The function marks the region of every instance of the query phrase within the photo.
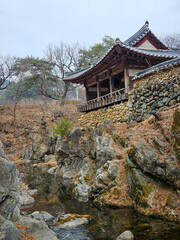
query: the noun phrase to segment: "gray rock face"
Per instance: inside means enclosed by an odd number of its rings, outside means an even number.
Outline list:
[[[26,228],[21,231],[26,234],[29,233],[30,233],[36,237],[37,239],[41,240],[58,240],[55,233],[50,229],[48,227],[44,221],[42,220],[38,220],[29,218],[21,217],[21,219],[17,222],[21,225],[26,226]]]
[[[48,212],[42,211],[36,211],[31,214],[30,215],[31,217],[37,219],[35,220],[40,220],[49,221],[53,219],[54,217],[50,214]]]
[[[67,222],[57,227],[62,228],[76,228],[80,226],[88,223],[88,220],[85,218],[77,218],[77,219]]]
[[[134,143],[134,151],[133,155],[129,154],[129,158],[141,168],[145,172],[155,176],[155,177],[159,178],[164,181],[175,186],[176,188],[180,188],[180,170],[172,159],[172,156],[166,157],[165,156],[165,161],[161,161],[159,154],[158,155],[155,148],[151,145],[147,146],[147,143],[143,140]],[[164,147],[165,147],[162,143],[158,142]]]
[[[19,199],[21,207],[25,207],[33,205],[35,200],[34,199],[34,198],[30,196],[26,190],[22,190],[24,191],[21,191],[21,195],[22,194]]]
[[[0,142],[0,157],[2,158],[6,158],[3,148],[3,145],[1,141]]]
[[[11,221],[7,220],[0,226],[0,232],[1,232],[0,236],[0,240],[21,240],[19,228],[18,230],[16,227]]]
[[[76,228],[82,225],[87,224],[90,220],[90,219],[82,215],[81,217],[81,215],[73,216],[75,214],[69,214],[71,213],[60,216],[60,220],[62,220],[65,222],[61,224],[56,224],[55,222],[55,225],[59,228],[67,228],[71,229]],[[67,220],[70,218],[71,218],[71,220]]]
[[[15,164],[6,160],[4,152],[2,147],[2,143],[0,143],[0,214],[4,217],[10,220],[14,221],[18,219],[19,215],[19,206],[20,208],[19,200],[19,196],[17,192],[18,182],[17,183],[18,176],[18,172]]]
[[[83,154],[80,148],[80,142],[79,144],[80,139],[83,134],[81,130],[78,128],[74,130],[73,131],[67,141],[64,137],[60,137],[57,141],[56,148],[55,146],[55,151],[56,159],[58,164],[58,168],[56,172],[56,175],[59,180],[59,184],[61,188],[65,188],[68,190],[72,189],[74,184],[73,184],[72,180],[75,174],[83,165]]]
[[[90,186],[89,186],[85,183],[83,184],[78,184],[74,189],[75,195],[78,200],[82,202],[87,202],[88,200],[90,188]]]
[[[131,231],[128,230],[124,232],[115,240],[133,240],[134,238],[134,236]]]
[[[93,197],[103,193],[107,189],[112,187],[112,182],[116,179],[119,169],[119,160],[115,160],[119,153],[119,149],[113,145],[113,140],[110,135],[107,135],[104,129],[99,128],[90,133],[87,138],[85,137],[82,138],[83,134],[79,129],[75,129],[72,133],[69,138],[71,141],[71,148],[68,144],[68,139],[64,140],[63,138],[59,138],[56,147],[56,157],[58,164],[58,168],[56,171],[56,175],[58,178],[60,188],[64,188],[68,189],[70,194],[73,192],[76,198],[80,201],[87,201],[90,195]],[[89,185],[89,180],[93,180],[93,184]],[[75,177],[78,181],[73,181]],[[108,125],[105,126],[108,128]]]
[[[112,146],[113,139],[109,136],[101,135],[103,136],[96,136],[95,140],[96,150],[96,157],[97,167],[102,167],[100,166],[109,160],[113,160],[111,159],[115,158],[115,153],[118,151],[113,147]]]

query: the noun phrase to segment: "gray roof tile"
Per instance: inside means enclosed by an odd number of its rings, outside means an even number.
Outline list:
[[[139,31],[138,31],[124,42],[126,44],[130,46],[134,45],[135,44],[139,41],[150,31],[149,27],[149,23],[146,21],[145,23]]]
[[[137,73],[137,76],[134,77],[133,80],[139,79],[145,76],[158,71],[164,69],[169,68],[171,67],[180,65],[180,57],[176,58],[175,58],[161,63],[153,66],[154,67],[151,67]]]

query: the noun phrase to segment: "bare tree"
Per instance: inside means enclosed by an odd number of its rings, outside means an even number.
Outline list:
[[[161,40],[167,47],[172,48],[180,48],[180,33],[175,33],[171,34],[168,34],[165,36],[159,39],[161,39]]]
[[[75,44],[69,45],[62,42],[58,45],[60,46],[53,45],[49,45],[45,51],[45,55],[46,59],[54,65],[54,69],[55,73],[59,80],[61,80],[61,84],[57,84],[56,91],[55,95],[59,95],[57,96],[61,98],[61,105],[64,105],[65,98],[70,85],[70,84],[64,81],[65,76],[67,72],[71,72],[76,70],[80,67],[79,56],[79,51],[80,47],[79,44]]]
[[[12,80],[14,73],[13,69],[15,61],[15,58],[6,57],[0,56],[0,90],[4,90],[9,85]]]

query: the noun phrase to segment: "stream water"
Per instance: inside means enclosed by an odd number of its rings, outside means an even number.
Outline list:
[[[94,206],[91,202],[83,203],[64,195],[57,202],[49,203],[43,198],[39,196],[35,196],[36,203],[32,207],[22,210],[28,213],[32,213],[34,211],[46,211],[55,216],[58,214],[73,213],[90,215],[94,218],[88,225],[84,226],[71,230],[64,229],[58,230],[54,228],[53,230],[57,233],[59,239],[64,240],[115,240],[123,231],[127,230],[131,230],[135,236],[137,240],[180,240],[180,224],[159,219],[152,218],[143,216],[132,209],[125,208],[121,209],[102,208]]]

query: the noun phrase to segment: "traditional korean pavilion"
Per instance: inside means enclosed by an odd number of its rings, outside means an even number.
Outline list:
[[[180,57],[180,51],[171,49],[167,47],[155,36],[149,28],[149,24],[147,20],[142,28],[124,42],[122,42],[117,38],[115,43],[112,47],[108,49],[106,53],[97,60],[85,68],[72,73],[67,74],[65,81],[83,85],[86,89],[86,102],[78,105],[78,111],[84,112],[99,108],[101,107],[128,100],[128,93],[133,87],[133,79],[137,74],[139,72],[148,68],[166,61],[172,59]]]

